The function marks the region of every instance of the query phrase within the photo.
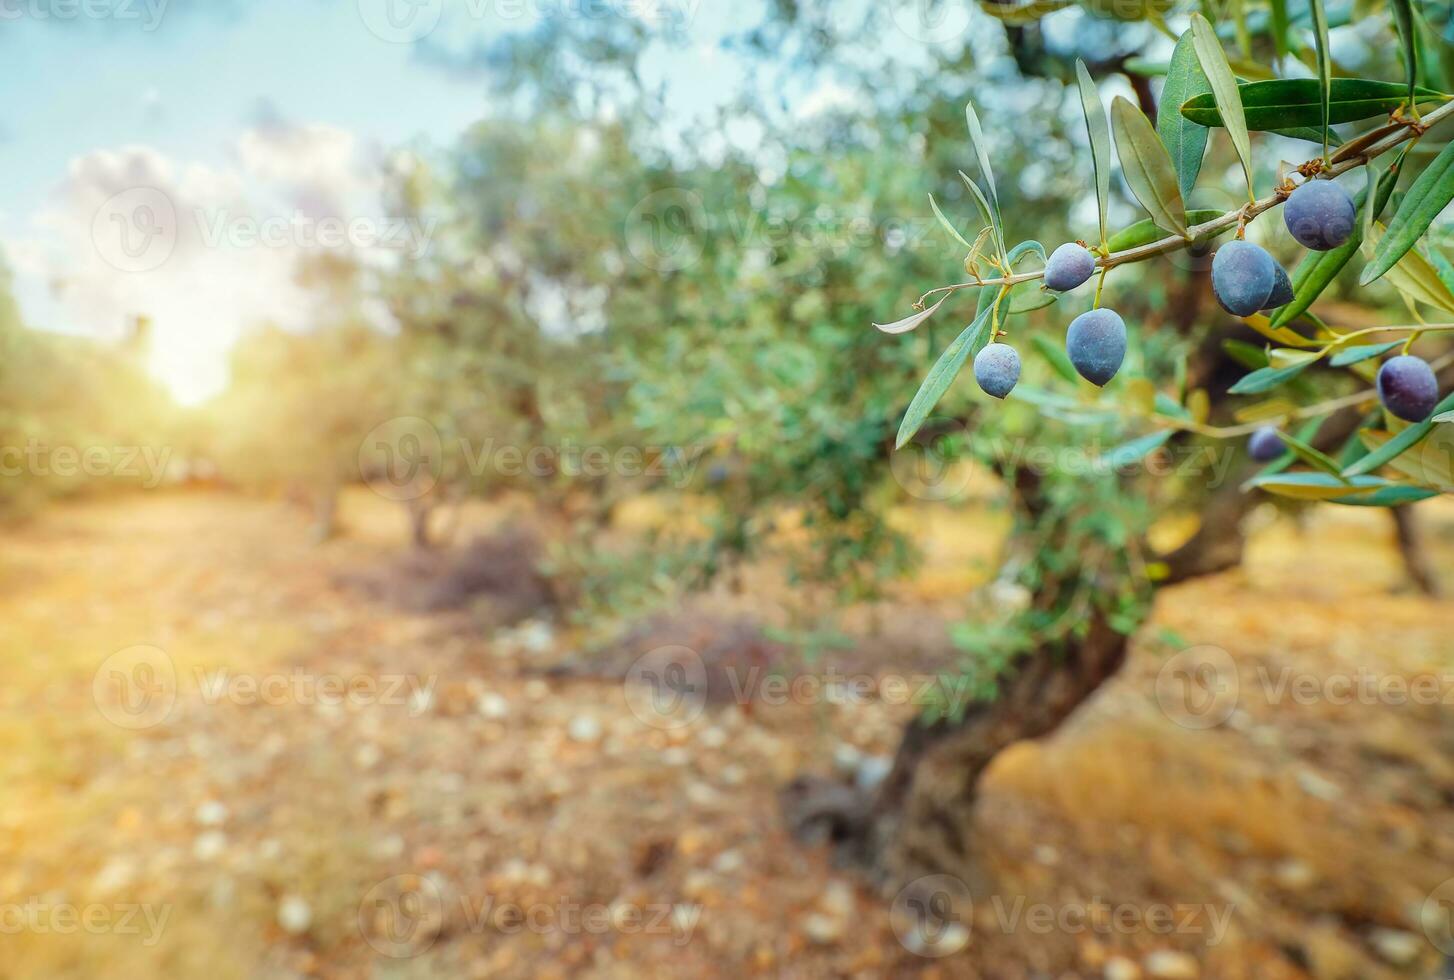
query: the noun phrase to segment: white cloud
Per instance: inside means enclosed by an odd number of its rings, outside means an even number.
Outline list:
[[[294,282],[298,259],[322,247],[388,255],[369,236],[389,231],[379,200],[382,177],[376,162],[362,160],[356,138],[346,131],[322,125],[294,126],[271,119],[238,135],[232,164],[221,166],[172,159],[146,145],[97,150],[72,159],[65,176],[6,250],[17,274],[17,293],[23,300],[46,294],[44,304],[27,303],[26,314],[36,326],[110,339],[119,336],[129,318],[142,313],[153,320],[152,370],[182,399],[195,402],[220,390],[226,382],[226,354],[245,329],[262,321],[302,330],[315,320],[321,300]]]

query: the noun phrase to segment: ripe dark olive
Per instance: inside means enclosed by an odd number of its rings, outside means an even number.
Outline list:
[[[1394,416],[1409,422],[1421,422],[1430,415],[1438,401],[1438,382],[1430,365],[1421,358],[1411,355],[1400,355],[1386,361],[1377,373],[1376,386],[1382,404]]]
[[[1094,258],[1088,250],[1076,243],[1065,243],[1056,248],[1051,254],[1044,271],[1044,284],[1047,289],[1058,291],[1065,291],[1076,288],[1088,280],[1095,270]]]
[[[1066,341],[1066,348],[1070,361],[1083,378],[1102,387],[1116,375],[1123,361],[1127,347],[1127,333],[1124,321],[1115,311],[1105,308],[1091,310],[1076,317],[1069,326]]]
[[[1291,302],[1294,297],[1293,288],[1289,276],[1281,264],[1275,263],[1275,280],[1273,288],[1262,309],[1271,310]]]
[[[982,390],[996,398],[1003,399],[1014,389],[1020,375],[1021,363],[1018,354],[1011,346],[1001,343],[990,343],[976,355],[973,366],[975,378]]]
[[[1277,429],[1272,426],[1261,426],[1249,438],[1247,446],[1250,457],[1256,462],[1268,462],[1282,455],[1285,450],[1285,446]]]
[[[1345,243],[1352,233],[1356,217],[1353,201],[1346,191],[1331,180],[1310,180],[1297,188],[1287,199],[1283,211],[1285,225],[1296,240],[1306,248],[1321,251],[1331,250]]]
[[[1247,316],[1257,312],[1266,305],[1276,285],[1278,265],[1264,249],[1250,242],[1233,240],[1221,246],[1214,256],[1212,266],[1212,283],[1215,296],[1224,309],[1236,316]]]

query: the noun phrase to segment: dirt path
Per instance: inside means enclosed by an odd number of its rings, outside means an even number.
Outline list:
[[[1057,739],[1013,750],[993,770],[975,830],[991,840],[1003,895],[976,905],[963,952],[938,960],[915,955],[896,939],[887,898],[784,838],[773,795],[791,774],[891,752],[903,707],[830,703],[711,707],[682,728],[645,725],[618,684],[545,680],[531,666],[571,640],[539,624],[482,635],[456,618],[407,614],[371,602],[339,581],[389,558],[388,535],[368,532],[312,548],[299,517],[277,505],[217,495],[180,494],[66,506],[5,537],[0,605],[0,977],[181,977],[882,976],[1091,977],[1194,967],[1205,977],[1411,977],[1433,961],[1418,918],[1426,896],[1454,872],[1454,707],[1341,701],[1323,684],[1329,677],[1454,675],[1449,605],[1389,591],[1399,580],[1385,525],[1361,515],[1325,519],[1297,543],[1283,523],[1258,538],[1248,570],[1166,594],[1124,675]],[[1206,731],[1173,723],[1156,698],[1167,656],[1187,643],[1225,649],[1241,691],[1228,723]],[[1454,544],[1441,524],[1431,550],[1454,583]],[[1144,918],[1163,905],[1184,925],[1163,932]],[[1318,689],[1303,697],[1278,681],[1302,677]]]

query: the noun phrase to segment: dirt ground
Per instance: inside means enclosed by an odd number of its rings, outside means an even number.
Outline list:
[[[793,977],[1430,978],[1441,962],[1424,929],[1430,898],[1454,872],[1454,606],[1406,590],[1385,516],[1352,508],[1314,510],[1303,524],[1262,514],[1245,569],[1164,592],[1123,673],[1061,733],[1011,750],[991,770],[974,824],[997,871],[996,886],[930,947],[899,935],[904,905],[784,834],[775,794],[798,771],[870,773],[893,749],[908,706],[819,695],[746,706],[714,704],[678,728],[642,723],[621,683],[551,677],[543,667],[569,659],[581,637],[543,619],[482,631],[467,614],[400,609],[348,583],[397,557],[402,515],[351,496],[342,539],[312,546],[301,515],[280,504],[219,494],[179,492],[61,506],[6,535],[0,574],[0,977]],[[1186,645],[1231,663],[1238,694],[1225,723],[1206,729],[1163,709],[1167,663]],[[1454,507],[1421,509],[1436,567],[1454,592]],[[1403,704],[1367,684],[1423,678],[1437,684],[1435,703]]]

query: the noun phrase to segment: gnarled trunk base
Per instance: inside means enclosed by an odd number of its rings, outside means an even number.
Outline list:
[[[783,789],[781,799],[787,821],[800,839],[833,843],[839,861],[862,867],[881,884],[896,886],[926,874],[949,873],[963,880],[973,893],[987,888],[988,878],[972,830],[972,814],[981,775],[997,755],[1011,744],[1051,733],[1099,688],[1123,663],[1129,640],[1096,615],[1086,636],[1055,650],[1041,650],[1027,657],[1003,680],[997,699],[972,703],[958,720],[945,719],[929,724],[912,723],[906,730],[891,771],[876,789],[866,794],[838,782],[801,777]]]

